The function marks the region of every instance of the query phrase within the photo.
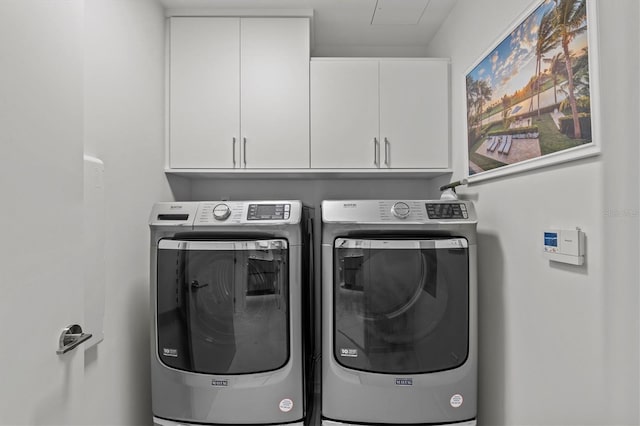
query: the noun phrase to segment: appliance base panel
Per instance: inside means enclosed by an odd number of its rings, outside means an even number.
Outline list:
[[[154,426],[204,426],[200,423],[176,422],[169,420],[159,418],[154,416],[153,421]],[[304,426],[304,422],[294,422],[296,423],[276,424],[273,426]],[[214,426],[214,424],[211,425]]]
[[[346,423],[322,419],[322,426],[362,426],[362,424],[356,424]],[[441,424],[438,426],[477,426],[477,422],[475,419],[470,421],[451,423]],[[414,424],[413,424],[413,426],[419,426]]]

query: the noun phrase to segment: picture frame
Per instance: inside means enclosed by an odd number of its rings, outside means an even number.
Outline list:
[[[595,0],[535,0],[489,48],[469,67],[464,76],[466,156],[465,175],[469,183],[567,162],[599,154],[601,150],[598,89],[597,14]]]

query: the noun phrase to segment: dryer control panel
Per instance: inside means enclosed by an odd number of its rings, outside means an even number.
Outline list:
[[[426,203],[425,205],[429,219],[468,219],[468,214],[466,206],[464,203]]]
[[[322,203],[322,218],[324,223],[398,223],[415,224],[461,222],[475,222],[476,218],[472,203],[468,201],[417,200],[329,200]]]
[[[255,225],[259,226],[268,225],[282,225],[299,224],[302,216],[302,202],[297,200],[278,200],[276,201],[211,201],[189,202],[168,202],[156,203],[153,208],[149,222],[151,226],[174,226],[187,227],[212,226]]]

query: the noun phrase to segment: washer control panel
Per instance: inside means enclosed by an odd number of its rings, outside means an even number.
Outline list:
[[[217,201],[197,202],[198,208],[195,218],[194,226],[231,226],[241,224],[266,225],[299,223],[302,212],[302,202],[295,200],[287,200],[285,201]]]

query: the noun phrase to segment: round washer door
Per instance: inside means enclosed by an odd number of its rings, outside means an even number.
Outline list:
[[[339,239],[334,243],[334,327],[333,334],[335,359],[343,366],[359,370],[392,374],[425,373],[456,368],[465,362],[468,352],[469,321],[468,268],[468,251],[466,239],[381,240],[375,239]]]
[[[160,241],[158,246],[157,315],[157,328],[156,332],[158,356],[162,363],[169,367],[192,372],[221,375],[254,373],[275,370],[285,365],[289,358],[289,292],[288,249],[287,241],[282,239],[243,241],[192,241],[167,239]]]

